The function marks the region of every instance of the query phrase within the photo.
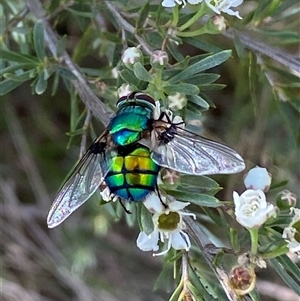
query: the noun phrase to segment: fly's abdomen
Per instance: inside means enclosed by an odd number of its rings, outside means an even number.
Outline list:
[[[112,167],[111,168],[105,179],[107,185],[111,192],[124,199],[134,201],[142,201],[150,193],[155,190],[159,170],[160,166],[156,165],[150,157],[150,151],[146,148],[138,145],[137,148],[127,154],[118,154],[116,158],[114,158]]]

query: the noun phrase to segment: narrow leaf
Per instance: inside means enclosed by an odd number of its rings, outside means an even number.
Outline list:
[[[0,83],[0,96],[2,96],[10,92],[23,83],[24,82],[22,82],[8,79],[1,82]]]
[[[39,95],[41,95],[46,90],[47,86],[47,80],[45,80],[44,75],[44,73],[41,73],[38,77],[38,79],[35,86],[35,92]]]
[[[135,77],[134,73],[131,71],[127,69],[123,69],[125,70],[122,70],[119,74],[122,79],[129,84],[132,84],[136,86],[139,84],[139,79]]]
[[[167,94],[171,94],[175,92],[178,92],[182,94],[189,95],[198,94],[199,92],[199,90],[197,86],[190,84],[184,83],[182,83],[180,84],[168,86],[163,87],[163,91]]]
[[[229,58],[231,54],[231,50],[225,50],[223,51],[212,55],[190,66],[184,70],[179,73],[169,80],[169,83],[176,83],[191,77],[198,73],[214,67],[221,64]]]
[[[148,2],[140,9],[139,13],[136,23],[135,27],[136,29],[137,30],[144,27],[144,24],[148,16],[149,10],[150,10],[150,6]]]
[[[199,206],[202,206],[214,208],[220,207],[222,205],[220,201],[216,198],[212,196],[206,194],[202,194],[175,190],[164,189],[169,194],[173,196],[177,199],[190,202],[195,204]]]
[[[44,35],[44,28],[42,23],[41,22],[37,22],[34,27],[33,32],[33,37],[35,49],[38,57],[40,61],[44,61],[45,56],[45,52]]]
[[[210,106],[209,105],[201,96],[197,95],[192,95],[188,97],[188,100],[201,107],[205,109],[208,109]]]
[[[35,65],[38,63],[38,59],[35,57],[17,53],[15,52],[4,50],[2,49],[0,52],[0,58],[4,60],[16,62],[21,63],[30,63]]]
[[[136,62],[133,67],[135,76],[141,80],[147,82],[152,82],[153,80],[152,76],[149,73],[140,62]]]
[[[277,261],[277,259],[270,259],[271,262],[279,276],[280,276],[285,283],[299,295],[300,295],[300,288],[299,283],[296,282],[287,272],[284,266]],[[296,276],[299,277],[299,274]]]

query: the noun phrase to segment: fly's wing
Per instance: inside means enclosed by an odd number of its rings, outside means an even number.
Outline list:
[[[164,167],[170,168],[183,173],[197,175],[228,174],[241,172],[245,167],[245,163],[241,156],[232,149],[215,141],[209,140],[173,125],[172,126],[176,133],[173,133],[173,139],[166,143],[160,141],[152,151],[151,157],[155,163]]]
[[[103,164],[103,162],[110,159],[109,156],[110,152],[105,152],[105,144],[99,137],[87,151],[76,166],[74,170],[69,178],[58,193],[52,205],[48,214],[47,221],[48,227],[51,228],[55,227],[64,221],[68,216],[89,199],[92,194],[99,188],[99,186],[103,181],[106,175],[109,170],[102,167],[109,164]]]

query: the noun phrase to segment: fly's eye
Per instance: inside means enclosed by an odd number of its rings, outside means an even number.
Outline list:
[[[155,100],[151,97],[148,95],[140,93],[136,93],[135,98],[137,99],[138,103],[139,101],[143,103],[150,104],[151,106],[155,107]]]
[[[122,106],[123,104],[127,102],[128,96],[121,96],[123,97],[119,98],[116,104],[117,109],[118,108]]]
[[[136,104],[148,107],[155,108],[155,100],[151,97],[147,95],[140,92],[132,92],[132,93],[126,96],[121,97],[117,102],[116,106],[119,108],[123,106],[123,105],[136,103]]]

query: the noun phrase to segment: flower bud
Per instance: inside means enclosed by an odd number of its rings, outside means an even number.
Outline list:
[[[224,17],[220,15],[215,15],[217,16],[214,16],[212,20],[212,24],[217,28],[217,30],[221,32],[221,31],[225,31],[227,26],[226,21]]]
[[[165,168],[161,173],[161,177],[164,183],[167,184],[174,185],[179,182],[180,176],[179,178],[179,173],[176,171],[171,169]]]
[[[168,64],[168,55],[165,51],[157,50],[155,51],[154,51],[150,58],[150,63],[153,68],[158,68],[162,69],[164,67]]]
[[[247,189],[255,189],[255,190],[259,189],[265,192],[267,192],[269,189],[271,182],[272,177],[270,173],[269,174],[267,170],[268,169],[257,166],[253,168],[246,174],[246,175],[244,179],[244,183]]]
[[[134,63],[139,62],[141,62],[143,65],[143,55],[141,51],[138,48],[134,47],[129,47],[123,52],[122,57],[122,61],[125,65],[127,68],[132,69]]]
[[[136,90],[131,86],[128,84],[124,84],[126,83],[122,84],[118,89],[117,92],[119,96],[119,97],[126,96],[130,94],[134,91]]]
[[[229,275],[229,279],[228,284],[235,292],[238,295],[244,295],[250,292],[255,288],[256,280],[256,275],[253,268],[249,268],[242,266],[235,266],[231,271]]]
[[[181,110],[185,105],[186,107],[187,102],[187,98],[185,96],[178,92],[175,93],[175,94],[168,96],[169,106],[170,109],[174,111]]]
[[[282,191],[276,196],[276,203],[278,207],[282,210],[290,209],[290,208],[295,206],[297,201],[297,197],[296,194],[293,193],[286,189]]]

